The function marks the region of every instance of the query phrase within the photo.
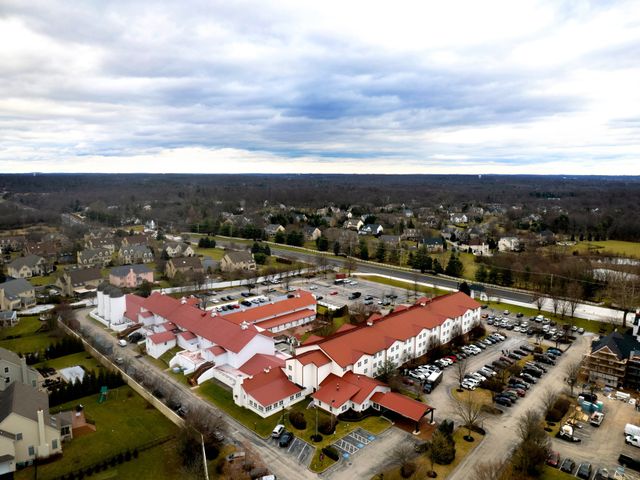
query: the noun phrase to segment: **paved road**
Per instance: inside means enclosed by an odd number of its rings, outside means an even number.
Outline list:
[[[574,343],[561,357],[555,366],[550,369],[535,386],[531,388],[525,397],[520,399],[513,407],[504,409],[505,413],[499,416],[491,417],[483,422],[487,433],[483,441],[456,469],[449,477],[450,480],[466,480],[473,477],[474,470],[480,463],[499,460],[506,460],[517,441],[516,427],[519,416],[528,410],[540,408],[542,397],[546,389],[561,390],[564,385],[565,369],[567,364],[580,358],[587,351],[592,335],[577,336],[579,337]]]

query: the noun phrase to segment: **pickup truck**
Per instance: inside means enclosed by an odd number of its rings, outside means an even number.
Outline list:
[[[604,413],[600,412],[595,412],[591,415],[590,420],[590,424],[593,426],[598,427],[601,425],[604,418]]]
[[[630,435],[626,435],[625,438],[625,443],[640,448],[640,436]]]

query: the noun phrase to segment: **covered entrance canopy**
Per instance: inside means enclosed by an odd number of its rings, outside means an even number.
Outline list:
[[[416,422],[416,432],[419,431],[418,425],[421,419],[427,414],[431,414],[430,422],[433,422],[433,416],[434,408],[424,403],[412,399],[404,395],[393,392],[376,392],[371,398],[375,408],[379,410],[382,408],[396,413],[403,417]]]

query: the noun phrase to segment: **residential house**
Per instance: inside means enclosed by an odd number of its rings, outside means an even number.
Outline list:
[[[273,237],[279,232],[285,233],[285,227],[280,224],[269,224],[265,226],[264,230],[266,235],[270,237]]]
[[[8,275],[14,278],[30,278],[34,276],[46,275],[49,271],[49,269],[44,258],[36,255],[28,255],[17,258],[7,265],[7,271]]]
[[[211,274],[217,271],[219,267],[219,262],[215,260],[211,259],[213,258],[209,256],[204,256],[201,258],[201,262],[204,272],[207,274]]]
[[[379,224],[365,224],[359,229],[358,233],[362,235],[372,235],[376,236],[381,234],[384,230],[383,226]]]
[[[466,214],[462,213],[451,213],[450,216],[450,222],[454,224],[467,224],[468,222],[468,218]]]
[[[75,261],[75,256],[73,252],[73,247],[70,242],[43,241],[41,242],[28,244],[27,251],[31,254],[43,257],[50,264],[57,262],[60,263],[69,263]]]
[[[49,402],[47,394],[27,385],[15,381],[9,387],[0,393],[0,459],[0,471],[12,475],[16,468],[32,464],[36,458],[45,459],[53,455],[62,453],[61,430],[70,428],[70,424],[62,424],[69,420],[69,416],[55,415],[49,415]]]
[[[118,260],[121,264],[144,263],[148,263],[154,260],[153,254],[147,245],[134,245],[128,246],[121,246],[118,252]]]
[[[34,368],[27,366],[26,359],[9,350],[0,347],[0,391],[6,390],[12,383],[17,382],[36,388],[39,376],[38,372]]]
[[[153,270],[143,264],[135,264],[131,265],[121,266],[112,268],[109,273],[109,282],[110,284],[120,288],[135,288],[139,286],[145,281],[150,283],[154,283],[154,274]]]
[[[411,241],[418,241],[421,235],[419,230],[414,228],[406,228],[403,232],[401,236],[402,240]]]
[[[385,245],[392,247],[399,247],[401,243],[401,236],[397,235],[381,235],[378,240],[382,241]]]
[[[357,232],[350,230],[340,229],[334,228],[330,228],[326,230],[325,229],[324,234],[330,242],[337,242],[341,245],[341,250],[344,252],[354,251],[358,245],[359,241]]]
[[[440,237],[431,237],[429,238],[424,238],[421,243],[425,247],[429,253],[439,253],[444,251],[444,240]]]
[[[145,246],[149,246],[150,243],[153,239],[153,235],[139,234],[137,235],[132,235],[122,238],[121,247]]]
[[[63,296],[73,296],[95,290],[98,286],[103,281],[101,269],[97,266],[92,268],[75,268],[67,269],[55,284],[61,289]]]
[[[517,252],[522,250],[522,246],[519,238],[515,237],[503,237],[498,240],[498,250],[501,252]]]
[[[350,230],[359,231],[365,223],[360,219],[358,218],[350,218],[345,221],[342,228]]]
[[[19,310],[32,307],[36,305],[35,290],[33,286],[25,279],[20,278],[18,279],[10,280],[0,284],[0,310]]]
[[[306,226],[303,228],[303,232],[305,240],[306,241],[315,241],[320,237],[322,233],[320,229],[316,227],[310,226]]]
[[[253,255],[250,251],[227,251],[221,260],[220,267],[222,271],[249,270],[256,270],[256,264]]]
[[[635,336],[628,334],[623,334],[615,331],[610,334],[599,339],[593,342],[591,348],[590,352],[584,355],[581,368],[588,381],[597,384],[619,388],[625,386],[625,377],[627,377],[627,366],[630,358],[634,353],[634,369],[636,364],[636,359],[640,354],[640,343]],[[630,377],[632,380],[635,376],[632,370]],[[637,331],[637,324],[635,328]]]
[[[103,267],[109,264],[112,260],[112,253],[108,249],[104,248],[99,248],[95,249],[87,249],[77,252],[77,263],[82,266],[86,267],[93,266],[101,266]]]
[[[0,310],[0,327],[5,328],[13,327],[19,323],[19,320],[17,316],[17,312],[13,310]]]
[[[460,251],[465,252],[465,251],[473,254],[477,256],[491,256],[491,252],[488,244],[485,243],[476,238],[468,240],[468,243],[459,245]]]
[[[12,236],[4,236],[0,237],[0,250],[4,252],[11,251],[20,251],[25,248],[27,242],[25,236],[17,235]]]
[[[162,249],[162,253],[169,258],[184,257],[190,257],[195,255],[193,248],[189,244],[178,242],[168,242],[163,245]]]
[[[92,249],[106,249],[110,255],[114,255],[116,248],[116,242],[114,237],[110,236],[104,237],[91,237],[85,241],[85,248]]]
[[[555,235],[552,231],[548,230],[544,230],[538,233],[538,240],[541,245],[551,245],[555,243],[556,239]]]
[[[204,269],[200,258],[193,256],[189,257],[184,257],[172,258],[165,264],[165,275],[169,278],[174,278],[178,272],[188,278],[192,278],[197,275],[204,273]]]

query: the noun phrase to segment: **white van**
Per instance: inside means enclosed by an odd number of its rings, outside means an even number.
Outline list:
[[[626,424],[624,430],[624,434],[627,435],[636,436],[640,436],[640,427],[632,424]]]

